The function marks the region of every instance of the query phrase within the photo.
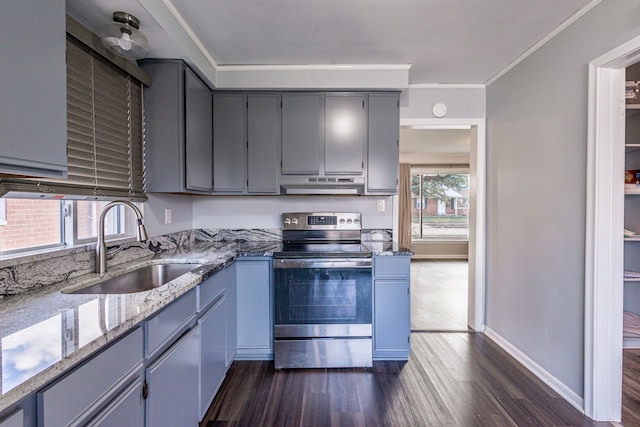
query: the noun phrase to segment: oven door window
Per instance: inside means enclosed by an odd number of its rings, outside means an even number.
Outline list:
[[[291,268],[287,269],[277,269],[275,273],[275,323],[279,325],[290,324],[370,324],[372,319],[372,295],[371,272],[370,268],[356,269]]]

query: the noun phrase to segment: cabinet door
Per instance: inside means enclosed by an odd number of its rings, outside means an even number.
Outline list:
[[[200,330],[200,383],[199,406],[199,419],[203,418],[224,378],[226,371],[226,302],[224,296],[199,320]]]
[[[24,427],[24,411],[21,409],[19,409],[1,421],[0,422],[0,427]]]
[[[146,379],[148,386],[148,396],[146,400],[146,427],[181,426],[197,426],[198,420],[199,369],[200,351],[200,330],[197,326],[180,339],[146,370]]]
[[[374,358],[404,359],[408,357],[410,345],[410,307],[409,280],[374,280]]]
[[[185,68],[185,97],[186,121],[185,130],[186,134],[185,141],[185,171],[186,175],[185,182],[185,189],[209,192],[212,190],[212,116],[211,91],[190,69]]]
[[[365,108],[364,95],[326,95],[325,110],[326,117],[325,124],[325,174],[338,174],[361,175],[363,171],[364,144],[366,139],[365,126]]]
[[[399,110],[397,94],[369,94],[368,141],[367,191],[393,194],[397,194],[399,159],[399,150],[398,146],[399,134]]]
[[[64,0],[23,0],[0,2],[0,54],[2,65],[0,69],[0,156],[0,172],[45,176],[63,177],[67,170],[66,65],[66,20]],[[39,23],[25,31],[25,22]]]
[[[279,152],[281,141],[281,98],[279,94],[249,94],[247,103],[248,163],[247,189],[249,193],[279,194],[278,182],[280,157]]]
[[[319,174],[319,169],[324,137],[323,125],[324,121],[324,97],[320,94],[282,94],[282,174]]]
[[[236,262],[237,288],[237,354],[238,358],[255,356],[257,358],[267,358],[273,355],[273,343],[272,332],[273,328],[272,315],[272,307],[271,262],[267,260],[250,261],[242,260]]]
[[[241,94],[213,94],[214,151],[214,180],[213,185],[215,192],[243,193],[245,186],[246,150],[245,96]]]
[[[227,273],[227,283],[225,296],[227,305],[226,310],[226,327],[227,325],[226,344],[227,353],[226,360],[226,367],[228,368],[231,364],[236,354],[237,346],[237,300],[236,277],[236,262],[225,269]]]
[[[124,390],[99,414],[85,425],[88,427],[107,427],[136,426],[144,426],[144,401],[142,395],[142,379],[138,378]]]

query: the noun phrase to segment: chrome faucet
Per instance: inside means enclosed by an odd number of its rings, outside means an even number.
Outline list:
[[[142,221],[143,217],[141,212],[133,203],[126,201],[114,201],[106,205],[101,212],[99,219],[98,239],[95,252],[96,254],[96,273],[102,274],[107,271],[107,258],[106,254],[107,250],[105,242],[104,230],[106,213],[113,207],[120,205],[130,207],[135,213],[137,220],[137,227],[136,236],[138,241],[143,242],[147,240],[147,235],[145,227]]]

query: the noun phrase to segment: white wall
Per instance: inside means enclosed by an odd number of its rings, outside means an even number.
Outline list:
[[[193,228],[193,215],[192,196],[186,195],[160,194],[156,193],[148,193],[148,200],[144,206],[144,222],[147,232],[150,237],[191,229]],[[171,209],[171,214],[172,218],[170,224],[165,224],[165,209]]]
[[[391,229],[393,225],[392,220],[392,198],[388,196],[375,197],[369,196],[354,197],[350,196],[216,196],[212,197],[193,197],[193,228],[281,228],[281,213],[286,212],[362,212],[362,227],[368,229]],[[383,212],[377,212],[376,207],[377,200],[384,200],[387,209]]]
[[[587,82],[589,61],[640,34],[640,3],[636,0],[605,0],[525,60],[487,88],[487,210],[486,325],[581,397],[584,395],[584,278],[587,138]]]

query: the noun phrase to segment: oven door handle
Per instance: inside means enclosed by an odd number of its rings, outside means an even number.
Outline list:
[[[366,268],[371,268],[372,262],[370,258],[334,258],[330,259],[274,259],[274,269],[299,269],[303,268],[308,269],[343,269]]]

